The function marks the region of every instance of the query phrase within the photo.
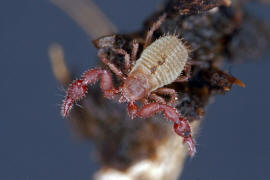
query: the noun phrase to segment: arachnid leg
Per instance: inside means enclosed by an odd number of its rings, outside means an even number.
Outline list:
[[[112,78],[110,72],[107,72],[109,71],[98,68],[94,69],[91,69],[85,72],[79,80],[75,80],[69,87],[67,91],[67,94],[63,103],[61,112],[64,117],[66,117],[71,109],[74,103],[83,98],[87,92],[87,86],[91,84],[93,84],[97,82],[99,78],[101,79],[100,86],[100,87],[104,92],[105,97],[109,98],[113,98],[116,93],[117,95],[118,91],[118,90],[113,87]]]
[[[129,72],[135,64],[136,62],[136,58],[139,46],[138,42],[135,40],[133,40],[132,45],[132,53],[130,58],[130,55],[123,49],[111,49],[116,53],[124,56],[125,64],[125,71],[127,75]]]
[[[125,71],[126,75],[128,73],[131,67],[130,55],[123,49],[111,49],[116,53],[124,56]]]
[[[160,26],[165,19],[166,18],[166,14],[163,14],[159,19],[158,21],[154,23],[148,32],[146,37],[144,45],[144,49],[150,44],[154,31],[156,31]]]
[[[174,122],[174,129],[176,133],[180,136],[184,138],[184,140],[183,141],[188,144],[189,148],[189,153],[192,157],[194,155],[196,151],[195,146],[193,139],[191,135],[191,130],[189,124],[187,120],[179,116],[179,114],[176,109],[168,105],[164,104],[155,103],[151,103],[142,107],[136,114],[138,116],[144,118],[150,117],[156,113],[161,111],[163,112],[165,117],[171,121]]]
[[[191,75],[190,76],[191,72],[191,64],[187,63],[186,64],[183,71],[185,72],[185,75],[181,75],[174,81],[177,82],[187,82],[189,79]]]
[[[191,130],[188,122],[186,119],[180,117],[181,121],[180,119],[180,124],[174,123],[174,129],[177,135],[181,136],[185,139],[183,139],[183,143],[186,143],[188,145],[189,149],[189,153],[191,157],[194,156],[194,155],[196,152],[195,144],[191,134]]]
[[[200,66],[205,68],[209,66],[210,65],[206,62],[190,61],[188,61],[185,66],[183,72],[185,73],[184,77],[183,75],[181,75],[174,81],[177,82],[187,82],[191,76],[191,66]]]
[[[177,94],[175,90],[170,88],[160,88],[156,90],[155,93],[163,95],[169,95],[170,97],[170,99],[168,103],[166,104],[174,104],[177,99]]]
[[[113,73],[123,80],[124,78],[125,80],[125,77],[121,70],[116,67],[113,63],[112,64],[100,50],[98,53],[98,57],[100,58],[102,62],[110,68]]]
[[[144,118],[146,118],[152,116],[156,113],[161,111],[163,112],[165,117],[171,121],[177,124],[179,124],[180,123],[179,116],[180,118],[179,114],[176,109],[170,106],[165,104],[155,103],[150,103],[145,105],[137,112],[137,116]]]
[[[131,62],[131,68],[135,65],[136,61],[137,53],[138,53],[139,43],[135,40],[134,39],[132,43],[132,47]]]
[[[128,111],[129,115],[131,118],[131,119],[135,118],[137,113],[138,109],[137,105],[132,102],[131,102],[129,103],[128,104]]]
[[[149,97],[152,101],[153,100],[158,103],[165,104],[166,104],[166,100],[162,97],[153,92],[149,95]]]
[[[140,102],[143,104],[148,104],[150,102],[149,99],[150,98],[145,98],[147,97],[140,99]]]

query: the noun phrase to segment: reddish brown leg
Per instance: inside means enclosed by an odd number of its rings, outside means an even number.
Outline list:
[[[130,55],[123,49],[111,49],[118,54],[125,56],[124,57],[125,71],[126,75],[129,71],[131,66]]]
[[[144,98],[140,99],[140,102],[143,104],[148,104],[150,102],[149,99],[150,98]]]
[[[194,155],[196,151],[195,146],[193,139],[191,135],[191,130],[189,124],[187,120],[179,116],[179,114],[176,109],[170,106],[165,104],[153,103],[148,104],[143,106],[138,112],[137,107],[137,106],[132,103],[128,105],[129,112],[132,112],[133,118],[136,113],[136,116],[143,118],[152,117],[155,113],[159,112],[163,112],[165,117],[174,123],[174,129],[176,133],[180,136],[184,138],[183,142],[187,143],[189,147],[189,153],[192,157]]]
[[[113,98],[114,95],[118,93],[118,90],[113,87],[111,74],[107,71],[102,69],[96,68],[98,69],[91,69],[85,72],[79,80],[75,80],[69,87],[64,101],[62,107],[62,116],[66,117],[71,109],[74,103],[83,98],[87,92],[87,86],[91,84],[93,84],[97,82],[99,78],[101,79],[100,86],[100,87],[104,92],[105,97],[109,98]]]
[[[205,67],[205,68],[209,66],[210,65],[206,62],[190,61],[189,60],[186,64],[186,65],[183,71],[185,72],[185,73],[184,77],[183,75],[181,75],[174,81],[177,82],[187,82],[189,79],[191,75],[191,66],[198,66]]]
[[[144,49],[150,44],[154,31],[156,31],[160,26],[165,19],[166,18],[166,14],[163,14],[159,19],[158,21],[154,23],[148,32],[146,37],[144,45]]]
[[[185,75],[183,75],[185,76],[181,75],[174,81],[177,82],[187,82],[189,79],[191,75],[190,76],[191,72],[191,65],[188,63],[187,62],[184,69]]]
[[[121,79],[125,79],[125,77],[121,70],[116,67],[115,65],[110,62],[109,61],[103,53],[99,52],[98,55],[98,56],[104,64],[108,66],[114,74],[121,78]]]
[[[131,65],[132,67],[131,68],[135,65],[136,61],[137,51],[138,53],[139,43],[135,40],[133,40],[132,45],[132,50],[131,61]]]
[[[138,109],[137,105],[133,102],[129,102],[128,105],[128,111],[129,115],[131,118],[132,119],[136,117],[136,112],[137,114]]]
[[[190,127],[186,127],[189,126],[188,122],[184,119],[180,122],[182,122],[182,126],[181,123],[179,124],[174,123],[174,129],[175,131],[178,135],[183,137],[184,139],[183,138],[183,143],[186,143],[188,145],[189,149],[189,153],[191,157],[194,156],[194,155],[196,152],[195,144],[193,139],[191,133]],[[186,131],[184,130],[184,126],[185,127],[190,130]]]
[[[149,96],[150,99],[154,100],[154,101],[162,104],[166,104],[166,100],[160,96],[156,95],[158,94],[153,93],[152,92]]]
[[[170,102],[169,100],[168,104],[174,104],[177,99],[177,94],[175,90],[170,88],[160,88],[156,90],[155,93],[165,95],[169,95],[170,97]]]
[[[150,103],[145,105],[135,114],[140,117],[145,118],[152,116],[156,113],[162,111],[163,111],[164,114],[166,118],[175,123],[179,124],[180,122],[179,117],[180,117],[176,109],[170,106],[165,104],[155,103]]]
[[[135,64],[136,62],[136,58],[139,46],[138,42],[135,40],[133,40],[132,45],[132,50],[131,59],[130,56],[125,50],[121,49],[113,49],[113,51],[119,54],[124,56],[125,62],[125,71],[127,75],[131,69]]]

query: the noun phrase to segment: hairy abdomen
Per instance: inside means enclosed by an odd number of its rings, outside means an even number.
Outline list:
[[[145,77],[147,77],[151,86],[151,91],[152,91],[163,86],[171,83],[176,80],[176,78],[180,75],[184,68],[188,58],[188,51],[182,42],[178,37],[171,35],[166,35],[156,40],[143,51],[140,58],[137,60],[136,64],[128,76],[136,75],[134,74],[139,73],[145,74]]]

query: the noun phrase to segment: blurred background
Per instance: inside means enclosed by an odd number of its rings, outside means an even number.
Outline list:
[[[48,47],[53,43],[59,43],[63,48],[69,69],[79,74],[89,68],[97,65],[96,50],[91,42],[91,38],[65,13],[50,2],[45,0],[34,0],[14,1],[2,0],[0,7],[0,67],[1,83],[0,88],[1,110],[0,140],[1,144],[0,153],[0,179],[10,180],[55,179],[89,179],[98,168],[93,147],[90,142],[78,138],[70,123],[60,115],[60,105],[64,96],[63,89],[54,78],[48,54]],[[243,64],[227,64],[223,69],[230,71],[232,75],[246,83],[246,89],[235,87],[227,94],[217,96],[213,103],[209,105],[197,138],[198,146],[198,154],[192,159],[188,159],[181,179],[190,180],[216,180],[259,179],[263,180],[270,179],[269,165],[270,161],[270,144],[269,137],[270,120],[269,116],[270,98],[270,86],[269,82],[270,72],[269,52],[265,56],[252,59],[248,62]],[[94,1],[121,33],[132,32],[141,28],[143,20],[153,13],[163,1],[159,0],[137,1],[98,1]],[[270,23],[270,16],[269,5],[260,5],[254,4],[247,7],[253,15]]]

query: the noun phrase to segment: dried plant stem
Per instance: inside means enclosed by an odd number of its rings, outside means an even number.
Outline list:
[[[104,167],[101,167],[101,169],[95,173],[94,178],[96,180],[156,180],[177,180],[183,171],[185,160],[187,156],[187,147],[182,143],[181,138],[172,131],[171,130],[171,126],[166,126],[170,132],[165,142],[158,144],[157,149],[157,153],[156,151],[157,157],[154,159],[144,159],[135,163],[131,166],[125,171],[120,171],[116,169]],[[201,121],[192,121],[191,126],[193,131],[193,135],[197,133],[200,125]]]

